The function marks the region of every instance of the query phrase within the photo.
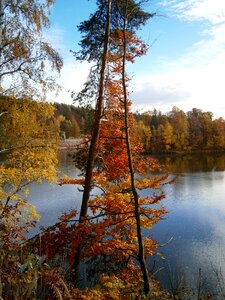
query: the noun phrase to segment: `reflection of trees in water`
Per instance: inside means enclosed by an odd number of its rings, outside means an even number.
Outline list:
[[[164,164],[168,170],[169,171],[177,173],[196,172],[201,172],[220,171],[224,171],[225,169],[225,154],[218,153],[214,153],[208,154],[202,153],[200,154],[191,154],[183,155],[161,156],[157,156],[157,160],[158,159],[160,163]]]

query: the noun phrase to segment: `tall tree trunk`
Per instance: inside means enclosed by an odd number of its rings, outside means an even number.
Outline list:
[[[104,103],[104,91],[105,71],[107,60],[109,42],[110,30],[111,6],[112,0],[108,0],[107,7],[107,11],[105,33],[104,48],[101,63],[100,77],[99,86],[99,93],[96,105],[94,122],[92,134],[91,141],[89,149],[87,162],[86,169],[84,190],[82,199],[82,203],[80,212],[79,223],[80,224],[84,223],[86,218],[88,207],[88,201],[90,196],[92,176],[96,152],[98,137],[99,135],[100,123],[102,116],[103,107]],[[74,260],[72,278],[75,285],[77,283],[79,275],[79,268],[80,258],[81,254],[82,242],[78,245]]]
[[[126,33],[127,11],[127,7],[128,1],[126,0],[126,10],[124,18],[123,31],[123,60],[122,65],[122,79],[124,98],[124,111],[125,127],[126,141],[128,160],[130,175],[131,185],[131,189],[133,194],[135,210],[135,214],[136,226],[138,242],[138,260],[141,268],[144,284],[144,292],[146,296],[150,290],[148,273],[144,256],[144,248],[142,234],[141,230],[141,226],[139,210],[139,196],[135,185],[134,170],[132,157],[130,140],[129,125],[128,114],[129,116],[126,82],[126,72],[125,68],[126,64],[126,52],[127,48]]]

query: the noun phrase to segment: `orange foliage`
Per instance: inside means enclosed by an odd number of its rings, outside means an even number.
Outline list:
[[[63,178],[59,180],[58,184],[61,186],[67,184],[71,184],[84,185],[84,181],[85,183],[84,179],[75,179],[67,178]]]
[[[92,177],[92,185],[98,187],[101,192],[89,199],[89,213],[84,221],[78,225],[76,217],[76,211],[72,211],[68,214],[64,214],[56,225],[44,230],[38,247],[51,259],[58,255],[66,255],[71,267],[77,250],[78,245],[82,245],[81,254],[81,261],[89,261],[93,263],[99,259],[103,262],[103,268],[99,274],[111,276],[113,272],[119,274],[117,278],[128,285],[141,280],[141,274],[138,264],[138,246],[133,196],[131,189],[129,169],[124,127],[124,112],[122,83],[119,74],[121,66],[121,53],[119,49],[118,53],[110,55],[110,63],[113,67],[114,77],[108,80],[106,95],[107,100],[104,112],[104,117],[100,125],[100,132],[97,147],[95,171]],[[148,197],[139,198],[139,211],[142,227],[149,229],[160,220],[167,211],[159,204],[165,196],[161,189],[162,185],[167,181],[169,175],[147,177],[150,171],[160,169],[159,165],[153,158],[142,155],[143,147],[138,137],[133,134],[135,125],[132,115],[130,113],[129,120],[134,168],[137,175],[136,185],[139,190],[150,188],[156,192]],[[131,61],[146,49],[141,42],[128,34],[129,48],[127,60]],[[156,241],[148,237],[143,237],[146,256],[153,255],[158,245]],[[68,184],[84,184],[84,179],[72,179],[66,178],[59,181],[59,185]],[[118,30],[114,42],[120,45],[122,36]]]

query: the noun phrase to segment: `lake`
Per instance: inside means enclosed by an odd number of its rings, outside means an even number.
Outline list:
[[[207,291],[213,291],[220,294],[225,293],[225,200],[225,154],[196,154],[194,155],[189,155],[169,157],[159,156],[158,158],[161,163],[165,164],[172,173],[180,175],[173,185],[165,186],[166,198],[163,202],[168,211],[164,219],[154,226],[153,230],[149,231],[145,230],[143,234],[153,236],[163,246],[158,249],[159,254],[148,260],[148,266],[154,272],[164,287],[172,289],[180,288],[184,286],[196,293],[195,288]],[[30,185],[30,197],[31,201],[36,207],[38,212],[42,217],[40,221],[41,225],[47,226],[53,224],[57,220],[57,216],[61,213],[72,208],[79,209],[81,200],[81,193],[76,186],[68,185],[61,186],[44,183],[40,185]],[[79,170],[75,168],[71,159],[66,151],[60,153],[60,160],[59,173],[66,174],[74,178],[79,175]],[[149,190],[145,190],[142,195],[147,195]],[[166,259],[161,259],[162,255]]]

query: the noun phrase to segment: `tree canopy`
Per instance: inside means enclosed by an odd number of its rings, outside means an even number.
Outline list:
[[[44,95],[47,89],[53,89],[57,87],[54,77],[50,74],[54,71],[59,72],[62,67],[62,60],[59,54],[45,39],[43,35],[43,29],[49,26],[49,10],[55,1],[51,0],[40,1],[34,0],[1,0],[0,5],[1,14],[0,15],[0,31],[1,35],[0,44],[0,90],[1,94],[8,95],[12,94],[19,96],[30,97]]]

